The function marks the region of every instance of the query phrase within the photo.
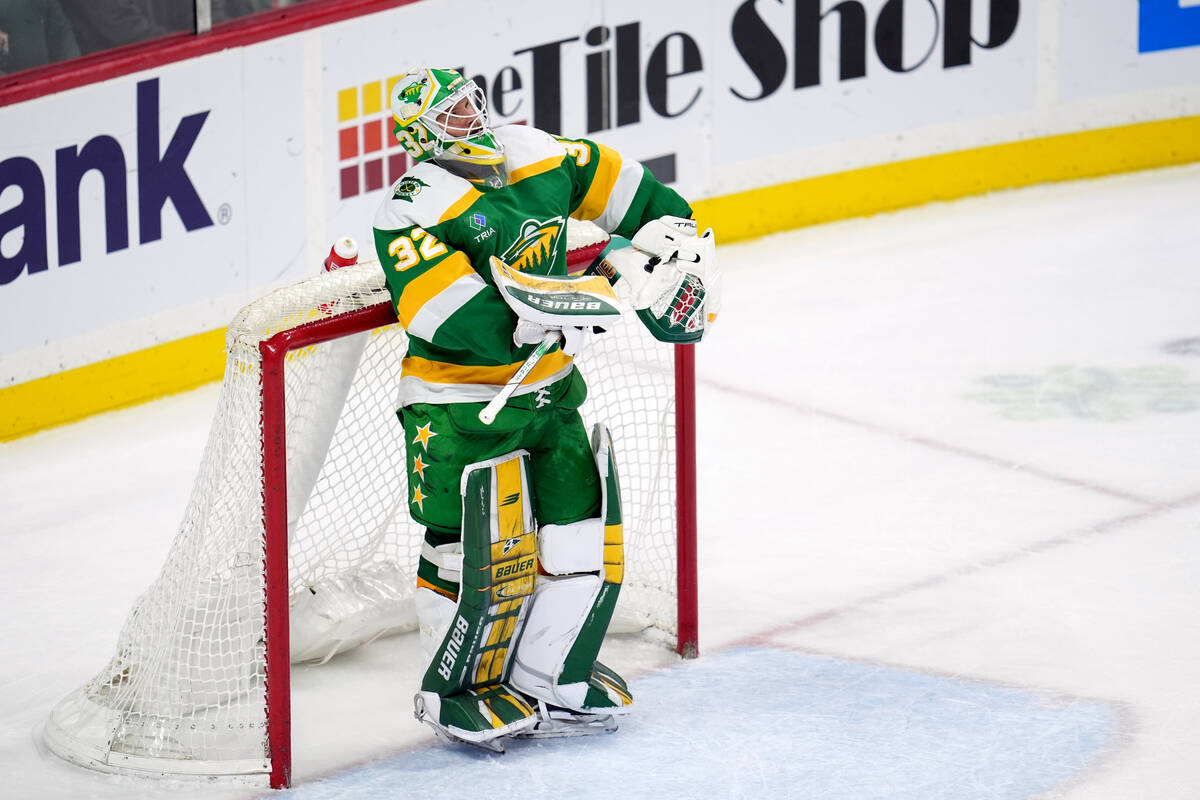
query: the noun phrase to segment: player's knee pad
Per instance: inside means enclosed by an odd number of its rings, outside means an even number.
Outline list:
[[[625,710],[633,702],[623,681],[614,673],[595,661],[618,598],[624,567],[619,484],[610,435],[606,427],[598,424],[593,431],[592,446],[601,479],[602,496],[600,517],[566,525],[545,525],[539,533],[539,552],[544,569],[554,576],[539,578],[518,645],[511,678],[512,685],[535,698],[576,711],[618,713]]]
[[[461,540],[437,545],[431,542],[439,539],[427,531],[419,560],[417,588],[414,597],[421,646],[427,660],[432,657],[434,651],[445,635],[452,620],[460,588],[463,558]]]
[[[428,540],[423,542],[420,559],[428,564],[440,582],[445,582],[451,584],[457,584],[461,582],[463,555],[463,550],[461,541],[434,546]]]
[[[547,524],[540,527],[538,533],[538,551],[541,568],[552,575],[598,572],[603,569],[605,545],[605,527],[603,518],[596,517],[562,525]]]
[[[418,624],[420,644],[427,663],[432,658],[438,646],[443,640],[453,619],[457,606],[457,602],[438,592],[420,585],[414,594],[414,600]]]

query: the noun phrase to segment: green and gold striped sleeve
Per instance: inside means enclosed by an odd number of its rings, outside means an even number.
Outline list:
[[[429,230],[414,225],[396,230],[374,229],[375,245],[399,322],[411,336],[445,349],[468,351],[497,364],[508,364],[514,357],[510,335],[516,319],[496,291],[474,269],[467,255],[441,240],[436,225]]]
[[[571,217],[592,221],[607,232],[629,237],[644,223],[668,214],[690,218],[691,210],[686,201],[671,188],[661,183],[637,161],[625,159],[613,149],[591,140],[556,137],[568,154],[562,163],[571,175],[573,187]]]

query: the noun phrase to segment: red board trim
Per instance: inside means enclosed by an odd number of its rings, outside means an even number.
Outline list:
[[[0,106],[5,106],[224,50],[244,46],[352,18],[410,4],[420,0],[325,0],[297,5],[222,24],[210,32],[198,35],[190,32],[179,32],[147,42],[130,45],[34,69],[0,77]]]

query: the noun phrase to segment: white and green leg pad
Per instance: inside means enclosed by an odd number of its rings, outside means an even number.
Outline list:
[[[616,673],[595,660],[613,614],[623,577],[624,564],[619,484],[610,435],[606,427],[598,424],[593,431],[592,445],[601,479],[602,493],[601,516],[565,525],[543,525],[538,534],[538,551],[542,569],[550,575],[540,576],[529,605],[508,684],[539,702],[539,726],[525,735],[565,735],[557,730],[578,723],[607,730],[616,729],[611,716],[629,711],[633,699],[626,684]]]
[[[461,591],[451,621],[427,669],[415,699],[416,717],[434,728],[441,737],[503,752],[499,738],[527,730],[537,723],[537,713],[530,703],[508,685],[513,643],[530,606],[537,571],[536,526],[530,501],[525,450],[518,450],[504,456],[467,466],[462,477],[463,514]]]

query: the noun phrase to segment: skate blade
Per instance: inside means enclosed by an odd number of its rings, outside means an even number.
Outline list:
[[[615,732],[618,728],[617,720],[611,715],[599,715],[580,718],[576,716],[565,718],[542,719],[533,728],[513,735],[513,738],[553,738],[587,736]]]

